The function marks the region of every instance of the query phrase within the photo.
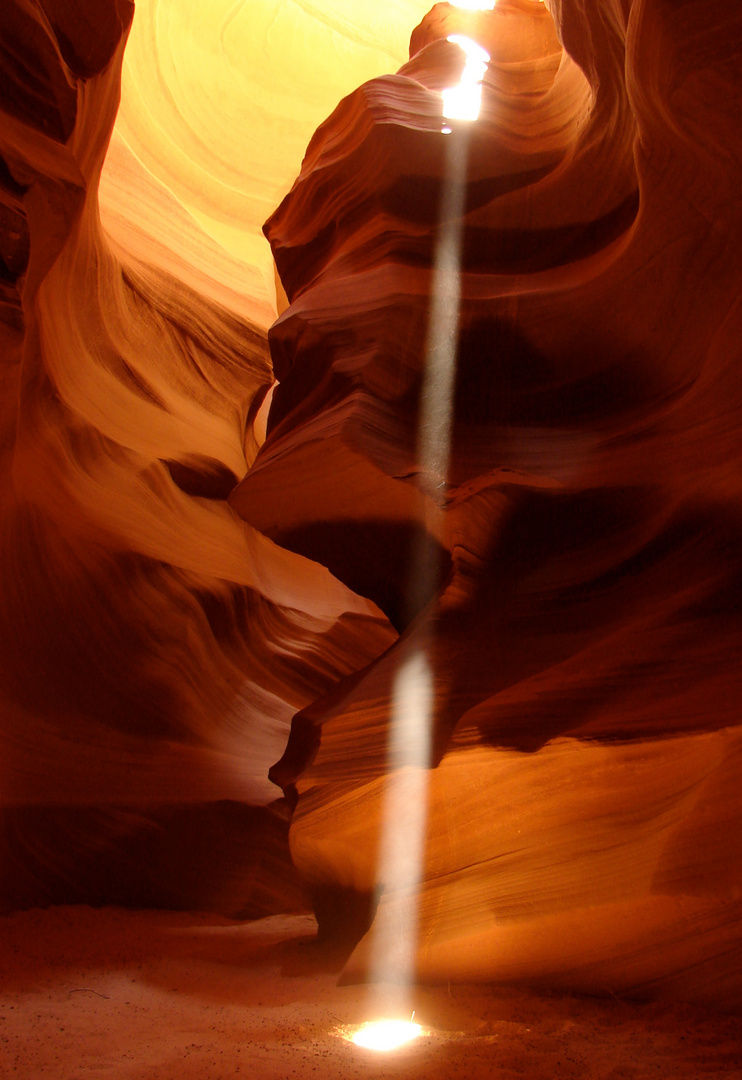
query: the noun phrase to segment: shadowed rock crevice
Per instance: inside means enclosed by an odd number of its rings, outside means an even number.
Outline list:
[[[742,808],[728,769],[740,753],[738,652],[742,619],[737,597],[740,441],[712,421],[739,403],[738,303],[742,259],[711,222],[742,235],[727,192],[739,177],[738,132],[717,114],[701,84],[739,99],[740,82],[728,62],[741,30],[738,13],[712,19],[690,63],[687,11],[635,0],[630,14],[609,4],[555,6],[559,39],[538,36],[548,17],[541,6],[521,0],[475,16],[438,4],[413,35],[411,64],[347,97],[311,140],[299,177],[265,227],[291,304],[273,330],[281,417],[230,502],[246,520],[316,559],[387,612],[402,636],[375,661],[296,716],[287,753],[271,773],[296,802],[290,836],[294,860],[316,893],[344,909],[326,925],[353,925],[359,896],[381,895],[378,912],[344,969],[344,981],[372,977],[375,923],[398,924],[409,898],[377,866],[389,776],[388,745],[401,671],[418,655],[432,671],[431,760],[415,971],[419,978],[529,979],[582,990],[712,996],[716,979],[728,995],[741,926],[739,859],[707,852],[711,820],[738,821]],[[422,466],[420,411],[431,353],[427,324],[437,299],[436,247],[451,230],[439,215],[449,177],[434,92],[455,82],[461,60],[443,39],[455,22],[495,49],[483,87],[482,112],[467,142],[466,178],[457,239],[461,274],[445,288],[459,292],[449,458],[434,484]],[[410,619],[399,619],[416,577],[400,535],[423,528],[450,557]]]
[[[340,941],[345,981],[370,978],[374,927],[400,916],[406,899],[377,863],[389,771],[388,738],[402,673],[429,665],[432,725],[414,973],[427,981],[529,982],[572,991],[741,1002],[742,905],[739,677],[742,274],[740,18],[738,4],[554,0],[501,0],[494,12],[468,14],[421,0],[399,0],[394,20],[365,5],[287,5],[271,0],[190,11],[173,1],[5,0],[0,13],[0,470],[0,706],[0,902],[4,910],[32,903],[85,902],[206,906],[242,919],[314,901],[324,938]],[[446,35],[467,27],[490,52],[477,123],[444,136],[441,92],[462,76],[464,54]],[[451,418],[428,419],[429,362],[455,345]],[[444,285],[458,322],[433,333],[444,238],[461,273]],[[399,30],[421,20],[408,55]],[[448,197],[455,169],[463,170],[459,203]]]

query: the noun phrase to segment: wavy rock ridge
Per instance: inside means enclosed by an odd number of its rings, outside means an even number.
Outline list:
[[[268,766],[287,750],[272,774],[295,799],[290,848],[325,932],[355,930],[373,909],[383,794],[396,780],[387,770],[387,736],[397,673],[422,651],[433,669],[435,705],[416,972],[422,978],[526,979],[591,991],[741,1000],[742,878],[739,714],[740,216],[742,15],[711,0],[560,3],[502,0],[492,15],[467,16],[437,4],[413,34],[410,62],[347,96],[311,140],[298,180],[265,227],[290,305],[264,338],[275,305],[269,260],[253,225],[279,198],[289,152],[273,174],[230,149],[245,113],[224,97],[249,29],[292,45],[282,4],[253,4],[254,28],[228,3],[219,18],[218,78],[200,95],[177,27],[195,14],[155,0],[138,4],[125,99],[112,140],[132,4],[81,0],[9,0],[0,14],[0,280],[3,644],[0,660],[0,909],[63,901],[163,904],[253,915],[303,902],[286,864],[287,807],[267,781]],[[461,265],[450,453],[444,461],[421,457],[422,405],[440,240],[458,236]],[[346,43],[337,60],[350,86],[392,66],[392,29],[374,12],[362,34],[351,10],[330,5],[306,24]],[[470,31],[490,48],[481,117],[469,134],[441,135],[440,90],[459,77],[462,54],[444,38],[452,29]],[[271,100],[258,56],[248,67],[255,123],[295,141],[320,103],[307,72],[294,62],[297,106]],[[368,977],[373,925],[348,961],[345,978]],[[392,918],[405,900],[384,882],[376,919]],[[446,176],[465,169],[461,207],[445,202]],[[262,404],[274,378],[278,377],[261,449]],[[147,97],[147,42],[159,66]]]
[[[1,18],[4,80],[0,104],[3,390],[2,624],[1,907],[66,901],[155,903],[241,912],[297,903],[298,889],[288,876],[284,812],[262,809],[280,794],[267,780],[268,765],[281,753],[293,712],[389,643],[393,634],[372,606],[348,592],[322,568],[282,551],[234,517],[225,500],[255,452],[254,415],[272,380],[264,332],[228,272],[235,262],[187,218],[194,251],[188,264],[182,243],[142,243],[141,185],[127,204],[121,169],[106,181],[112,231],[101,227],[98,185],[119,102],[120,70],[134,5],[12,1]],[[150,177],[161,211],[175,207]],[[118,164],[138,168],[118,143]]]
[[[265,227],[291,304],[269,334],[277,378],[265,444],[231,501],[240,514],[283,545],[318,560],[384,609],[402,635],[373,665],[295,717],[287,755],[272,775],[299,795],[290,835],[294,861],[315,889],[317,913],[373,909],[385,793],[399,780],[386,766],[397,675],[415,655],[425,655],[433,672],[433,748],[416,969],[421,978],[529,979],[584,990],[740,999],[739,959],[742,936],[739,764],[740,523],[740,202],[740,13],[701,0],[678,8],[655,1],[552,5],[557,35],[545,10],[529,0],[502,2],[491,15],[464,16],[438,4],[413,35],[412,58],[396,75],[371,81],[345,99],[315,134],[294,187]],[[455,154],[467,156],[460,239],[460,300],[450,459],[438,475],[427,474],[419,452],[437,248],[447,234],[446,191]],[[457,80],[462,53],[444,37],[462,25],[492,52],[480,117],[470,134],[441,135],[440,88]],[[407,896],[382,878],[377,920],[402,921]],[[373,925],[347,964],[346,978],[366,977],[373,966]],[[437,569],[411,598],[409,578],[424,557]]]

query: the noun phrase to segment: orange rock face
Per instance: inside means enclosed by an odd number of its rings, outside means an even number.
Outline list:
[[[673,11],[660,3],[554,7],[558,37],[544,8],[524,0],[472,17],[438,4],[413,36],[413,57],[396,75],[374,80],[347,97],[311,140],[299,178],[265,228],[291,304],[269,334],[277,379],[266,443],[231,500],[240,515],[283,545],[315,559],[383,608],[402,635],[372,666],[296,717],[287,754],[272,775],[299,795],[291,832],[293,859],[316,891],[319,916],[379,902],[376,921],[349,961],[346,978],[373,976],[375,924],[402,925],[410,894],[380,869],[386,800],[404,771],[389,770],[388,747],[401,670],[422,655],[430,669],[431,757],[426,769],[427,814],[414,969],[423,978],[532,979],[594,992],[604,989],[740,997],[735,957],[742,937],[739,763],[739,529],[740,271],[740,80],[732,58],[742,33],[739,13],[700,2]],[[461,22],[492,53],[477,123],[442,136],[440,89],[457,82],[463,57],[444,37]],[[444,461],[424,449],[429,369],[442,349],[436,315],[443,294],[451,308],[451,409],[430,430],[447,451]]]
[[[206,236],[118,142],[115,174],[107,179],[110,232],[100,225],[99,180],[119,102],[120,68],[134,5],[13,2],[3,6],[0,147],[2,406],[2,563],[0,684],[3,702],[0,804],[2,808],[0,908],[65,900],[162,903],[235,912],[296,902],[296,885],[286,881],[285,821],[272,811],[242,812],[241,805],[264,806],[280,795],[266,773],[285,745],[291,714],[394,639],[385,619],[321,568],[281,550],[237,519],[225,500],[254,455],[253,418],[272,378],[259,303],[252,321],[226,270],[236,261]],[[193,245],[191,264],[164,227],[155,241],[145,242],[142,188],[176,232],[184,219]],[[126,169],[134,189],[127,204]],[[232,836],[230,856],[219,836]]]
[[[254,205],[235,165],[208,153],[204,118],[174,133],[159,175],[145,110],[129,98],[111,143],[132,5],[9,0],[0,21],[6,79],[0,92],[0,332],[3,350],[2,689],[2,908],[70,899],[212,907],[236,915],[290,907],[302,899],[285,866],[286,806],[273,807],[267,768],[296,802],[290,832],[292,859],[312,893],[323,932],[360,936],[345,978],[374,977],[374,927],[400,919],[410,896],[380,863],[387,796],[410,773],[422,778],[423,838],[412,970],[427,979],[524,979],[578,989],[741,1000],[742,826],[739,642],[742,277],[740,15],[734,4],[551,0],[503,0],[492,13],[465,14],[437,4],[413,34],[409,62],[346,96],[311,140],[297,182],[265,226],[289,305],[264,339],[272,299],[256,239],[236,219]],[[388,743],[404,671],[428,670],[429,749],[390,769]],[[460,79],[465,59],[450,32],[471,34],[490,52],[479,119],[444,134],[441,91]],[[265,441],[258,451],[259,410],[276,375]]]

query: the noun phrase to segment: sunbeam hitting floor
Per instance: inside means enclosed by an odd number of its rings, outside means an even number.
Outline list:
[[[102,1080],[224,1080],[227,1076],[266,1080],[315,1077],[322,1080],[353,1080],[374,1076],[461,1080],[647,1080],[737,1080],[742,1074],[742,1034],[738,1016],[726,1017],[685,1006],[557,996],[496,987],[454,984],[413,989],[422,1035],[406,1047],[384,1054],[354,1045],[348,1037],[365,1020],[365,988],[337,986],[334,959],[314,942],[315,921],[309,916],[275,917],[243,925],[210,916],[77,907],[20,913],[0,921],[0,1076],[22,1080]]]
[[[375,1026],[357,1034],[369,1047],[402,1044],[418,1036],[421,1030],[405,1018],[410,1008],[410,985],[414,979],[418,929],[418,903],[426,840],[428,789],[436,676],[429,659],[429,642],[423,637],[410,655],[400,663],[392,689],[387,757],[390,775],[385,790],[376,890],[381,901],[371,934],[371,963],[368,1014]],[[469,125],[478,118],[482,83],[489,54],[469,38],[457,34],[448,38],[459,46],[467,59],[459,83],[442,93],[442,135],[449,135],[441,196],[439,236],[435,247],[430,310],[419,411],[416,460],[427,505],[425,511],[430,536],[442,532],[449,463],[460,312],[462,221],[465,199]],[[434,592],[437,570],[428,544],[420,543],[412,555],[407,588],[409,610],[417,609],[418,599]],[[389,913],[382,902],[385,889],[402,896],[404,901]]]
[[[697,0],[500,0],[496,5],[354,0],[2,0],[0,106],[0,583],[0,995],[0,1080],[164,1080],[391,1075],[739,1080],[742,995],[742,224],[742,4]],[[352,1041],[376,1016],[420,1026],[409,1044],[376,1051]]]

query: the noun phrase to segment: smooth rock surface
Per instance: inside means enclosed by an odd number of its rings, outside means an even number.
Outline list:
[[[400,917],[408,899],[381,877],[377,859],[385,793],[401,781],[388,767],[388,733],[401,675],[426,664],[432,674],[431,761],[424,764],[426,836],[413,973],[424,980],[528,981],[574,991],[742,1002],[742,794],[740,790],[740,536],[742,13],[709,0],[551,0],[502,0],[494,13],[470,15],[415,2],[232,5],[119,0],[5,0],[0,18],[0,420],[2,596],[0,607],[0,910],[59,902],[189,906],[239,918],[314,903],[323,937],[358,942],[343,971],[346,982],[370,977],[376,886],[384,887],[374,925]],[[462,75],[463,53],[445,38],[451,29],[473,33],[491,52],[478,122],[444,136],[441,93]],[[450,418],[430,411],[428,373],[449,346],[457,353]]]
[[[290,836],[295,863],[321,899],[315,911],[338,917],[331,897],[381,897],[374,924],[349,961],[345,979],[373,977],[376,926],[404,926],[410,891],[380,871],[385,806],[406,775],[388,768],[389,733],[403,675],[422,659],[431,672],[432,752],[414,970],[425,979],[535,980],[592,993],[611,991],[741,1001],[742,876],[739,715],[740,447],[742,224],[739,201],[742,83],[734,61],[742,38],[741,13],[711,4],[554,5],[558,41],[545,10],[525,0],[477,16],[480,43],[507,40],[485,74],[481,118],[465,133],[442,134],[439,89],[458,79],[462,53],[444,39],[453,16],[440,4],[413,35],[413,58],[396,75],[374,80],[346,98],[313,137],[294,188],[265,226],[291,303],[269,334],[277,378],[265,445],[231,500],[238,512],[284,546],[317,559],[384,609],[403,636],[377,662],[296,717],[287,754],[272,775],[299,796]],[[438,248],[456,243],[460,273],[445,284],[458,307],[449,456],[432,471],[421,447],[438,288]],[[449,228],[447,199],[456,169],[464,173],[459,232]],[[425,560],[424,586],[411,594],[410,581]],[[410,943],[397,938],[401,964]]]
[[[0,607],[0,827],[3,853],[0,909],[59,901],[172,903],[233,913],[296,905],[299,886],[290,873],[284,832],[239,808],[270,804],[281,794],[267,779],[268,768],[283,751],[292,713],[388,645],[394,636],[383,616],[317,565],[283,551],[235,517],[225,500],[257,451],[256,416],[273,379],[265,339],[266,299],[253,296],[240,261],[198,225],[190,208],[116,136],[107,165],[100,219],[99,182],[119,104],[122,59],[134,11],[133,4],[11,1],[0,18],[4,73],[0,96],[0,166],[2,398],[2,603]],[[224,834],[232,837],[235,865],[229,872],[220,855]],[[179,871],[168,857],[171,850],[191,846]],[[267,835],[276,850],[264,858]]]

